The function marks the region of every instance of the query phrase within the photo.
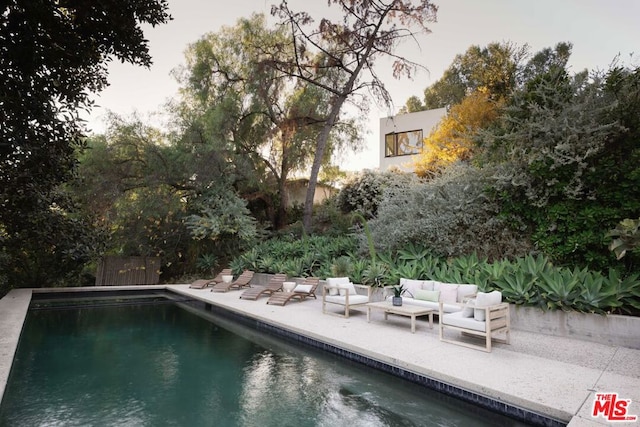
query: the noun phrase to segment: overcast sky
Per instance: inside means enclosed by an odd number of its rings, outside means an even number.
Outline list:
[[[533,52],[565,41],[574,44],[570,63],[571,71],[576,72],[586,69],[606,69],[618,53],[625,64],[640,65],[640,0],[613,0],[606,2],[590,0],[442,0],[433,2],[438,6],[438,22],[430,26],[432,33],[419,38],[419,45],[409,42],[401,48],[402,54],[428,68],[429,72],[421,72],[412,80],[394,80],[387,66],[379,72],[392,96],[395,106],[394,112],[372,106],[369,121],[369,133],[364,151],[342,157],[342,169],[353,170],[378,167],[378,133],[379,119],[395,113],[411,95],[422,97],[423,90],[440,78],[455,56],[464,52],[472,45],[485,46],[490,43],[510,41],[520,45],[528,44]],[[247,17],[253,12],[269,14],[273,0],[234,0],[227,2],[216,0],[169,0],[170,12],[174,19],[167,25],[145,29],[154,63],[150,70],[114,62],[110,66],[109,87],[95,98],[97,106],[88,119],[90,128],[97,133],[104,130],[104,115],[107,110],[126,116],[136,111],[144,117],[161,110],[164,103],[177,94],[178,85],[169,73],[183,62],[185,47],[208,32],[216,32],[223,26],[233,26],[238,18]],[[305,10],[317,18],[327,11],[327,0],[288,0],[292,10]]]

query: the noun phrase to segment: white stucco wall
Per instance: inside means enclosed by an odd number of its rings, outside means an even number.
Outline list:
[[[413,171],[411,164],[416,155],[409,155],[390,157],[385,157],[385,135],[389,134],[422,129],[425,138],[429,135],[434,128],[446,114],[446,108],[435,109],[411,113],[397,115],[380,119],[379,143],[380,169],[382,171],[386,170],[393,166],[397,167],[405,171]]]

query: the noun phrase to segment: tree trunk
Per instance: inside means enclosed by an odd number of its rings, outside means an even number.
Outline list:
[[[346,99],[346,96],[338,96],[334,105],[318,139],[315,156],[310,175],[303,212],[303,225],[304,233],[308,235],[311,234],[313,206],[318,176],[331,130],[335,124],[342,105]]]
[[[279,202],[277,215],[276,222],[275,226],[277,230],[281,229],[287,225],[287,213],[289,197],[287,192],[286,177],[280,179],[278,184],[279,198]]]

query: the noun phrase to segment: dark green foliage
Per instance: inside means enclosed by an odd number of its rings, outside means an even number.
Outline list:
[[[479,141],[487,150],[484,156],[476,161],[497,165],[499,171],[496,189],[503,206],[502,214],[521,220],[531,234],[533,244],[556,263],[589,267],[597,270],[619,265],[607,248],[604,232],[614,227],[621,219],[638,217],[640,213],[640,129],[638,121],[640,114],[640,70],[612,68],[605,76],[580,74],[570,78],[565,72],[554,69],[532,81],[521,91],[515,94],[499,125],[480,135]],[[629,258],[626,267],[637,271],[638,266]]]
[[[367,220],[376,216],[379,205],[384,198],[385,192],[397,188],[404,188],[416,184],[418,181],[415,174],[398,171],[392,171],[382,172],[369,170],[366,170],[354,176],[347,182],[344,185],[337,197],[337,203],[343,213],[352,212],[357,212],[364,216]]]
[[[76,149],[82,146],[83,125],[79,118],[80,111],[91,107],[90,92],[97,92],[107,85],[106,63],[113,58],[148,67],[151,61],[141,27],[142,23],[156,25],[169,21],[166,0],[133,0],[96,3],[91,0],[75,0],[62,3],[50,0],[11,0],[0,7],[0,79],[2,86],[0,93],[0,220],[1,251],[8,254],[14,267],[9,273],[11,286],[43,286],[63,279],[65,269],[47,267],[64,265],[72,270],[92,256],[91,237],[83,244],[74,240],[86,234],[78,225],[87,219],[75,218],[75,223],[71,220],[77,213],[59,210],[70,206],[58,203],[58,187],[72,177],[76,161]],[[21,266],[29,265],[29,275]],[[79,256],[82,245],[87,251]]]

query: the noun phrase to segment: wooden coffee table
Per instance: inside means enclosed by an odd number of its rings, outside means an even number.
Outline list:
[[[367,310],[367,321],[370,322],[370,318],[371,310],[380,310],[384,311],[384,317],[386,321],[389,313],[404,316],[411,317],[411,332],[415,334],[415,323],[416,317],[428,315],[429,323],[429,327],[433,330],[433,316],[434,310],[429,308],[408,304],[400,306],[395,306],[389,301],[385,301],[381,302],[375,302],[366,304]]]

